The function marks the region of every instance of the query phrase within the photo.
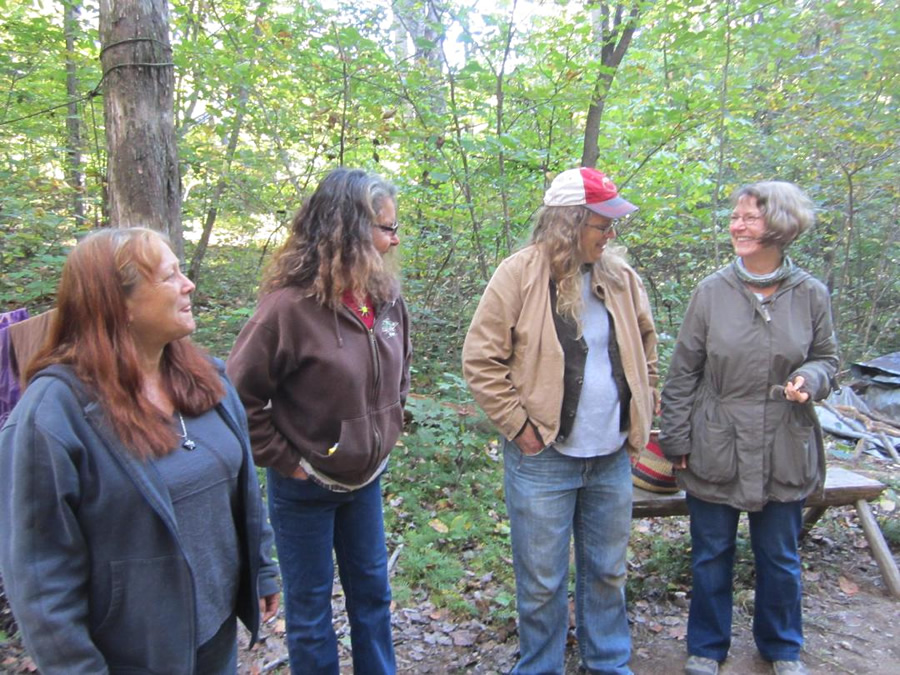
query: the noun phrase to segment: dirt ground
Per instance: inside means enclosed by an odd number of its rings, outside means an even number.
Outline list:
[[[813,675],[900,675],[900,600],[890,598],[852,507],[830,509],[802,542],[801,553],[804,564],[804,661]],[[508,673],[516,662],[517,640],[514,623],[498,626],[485,621],[455,619],[422,598],[415,607],[396,607],[393,615],[398,671],[405,673],[468,673],[483,674]],[[629,608],[633,639],[632,671],[637,675],[668,675],[681,672],[686,657],[685,640],[689,599],[684,591],[675,591],[660,598],[632,598]],[[724,675],[765,675],[772,672],[770,664],[759,657],[752,638],[752,583],[736,582],[732,648],[720,671]],[[287,673],[283,620],[278,619],[267,626],[269,637],[255,651],[242,654],[241,675],[257,675],[261,673]],[[342,673],[352,673],[348,628],[342,609],[341,589],[335,586],[335,625],[342,648]],[[847,466],[896,486],[900,467],[884,462],[865,462],[865,468]],[[652,534],[655,528],[686,527],[686,519],[637,520],[634,527]],[[566,657],[566,675],[581,672],[577,647],[571,638]],[[897,513],[884,511],[877,501],[872,505],[877,515],[898,518]]]
[[[900,674],[900,601],[890,598],[867,548],[853,546],[823,557],[819,549],[824,545],[811,539],[802,548],[809,568],[805,574],[804,625],[806,643],[803,658],[811,674],[892,675]],[[455,621],[426,602],[415,608],[395,608],[394,629],[399,673],[508,673],[515,663],[517,643],[514,626],[489,626],[477,621]],[[630,611],[634,650],[631,667],[635,675],[667,675],[680,672],[686,657],[684,640],[687,621],[687,601],[679,595],[672,600],[655,602],[635,601]],[[737,588],[733,640],[730,655],[720,671],[725,675],[764,675],[772,672],[770,664],[757,655],[751,632],[751,615],[740,603],[752,597],[752,590]],[[269,628],[270,637],[257,650],[242,655],[241,675],[254,675],[267,672],[286,673],[286,653],[282,637],[283,623],[276,621]],[[342,645],[342,672],[352,673],[347,624],[341,617],[335,622]],[[566,674],[581,672],[574,640],[567,650]],[[827,558],[827,565],[816,565],[815,558]],[[849,512],[840,516],[853,521],[854,515]]]
[[[806,644],[803,659],[813,675],[850,674],[897,675],[900,670],[900,602],[890,599],[867,565],[848,570],[860,588],[852,595],[821,592],[807,593],[804,603]],[[517,645],[513,627],[494,628],[475,622],[453,622],[426,607],[396,610],[394,623],[398,671],[405,673],[472,673],[485,674],[508,673],[515,663]],[[681,672],[685,657],[684,635],[686,630],[687,609],[673,603],[655,606],[656,623],[632,623],[634,654],[630,665],[635,675],[668,675]],[[764,675],[772,672],[770,664],[759,657],[754,646],[748,616],[738,613],[735,618],[733,643],[729,657],[720,671],[724,675]],[[287,673],[285,648],[281,638],[274,634],[258,649],[242,655],[240,674]],[[566,674],[581,673],[576,645],[569,644],[566,661]],[[342,673],[353,672],[347,646],[343,648]],[[346,627],[339,624],[342,642],[347,642]]]
[[[831,508],[805,539],[800,550],[804,563],[804,628],[806,641],[803,658],[811,674],[849,674],[900,675],[900,600],[890,598],[852,507]],[[412,607],[394,607],[393,618],[398,671],[405,673],[464,673],[489,674],[509,672],[516,660],[517,640],[514,623],[496,625],[488,620],[461,620],[435,608],[424,596]],[[685,591],[672,590],[651,598],[632,597],[629,608],[633,639],[632,671],[637,675],[667,675],[681,672],[684,661],[688,600]],[[726,675],[761,675],[771,673],[771,666],[757,655],[751,632],[753,583],[736,583],[732,649],[720,672]],[[246,632],[242,636],[239,675],[288,674],[282,615],[264,627],[264,640],[251,651],[246,651]],[[0,645],[0,672],[14,674],[37,672],[20,643],[13,637]],[[340,587],[335,586],[335,624],[342,652],[342,672],[352,673],[348,631]],[[663,527],[684,527],[684,523],[672,518],[635,522],[644,532]],[[880,479],[900,479],[900,468],[880,463],[880,471],[860,471]],[[567,650],[566,675],[580,672],[577,648],[572,639]],[[897,513],[880,510],[877,502],[873,505],[878,515],[898,518]]]

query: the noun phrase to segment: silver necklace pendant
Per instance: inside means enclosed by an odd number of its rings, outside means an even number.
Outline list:
[[[187,437],[186,427],[182,416],[180,412],[177,412],[182,430],[182,434],[181,436],[183,439],[182,446],[185,450],[189,451],[193,451],[196,447],[196,443]]]

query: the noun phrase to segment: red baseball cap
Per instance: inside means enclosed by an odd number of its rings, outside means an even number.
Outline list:
[[[615,184],[604,174],[596,169],[583,167],[564,171],[555,177],[544,196],[544,205],[549,206],[584,206],[598,214],[611,218],[619,218],[637,210],[636,206],[619,196]]]

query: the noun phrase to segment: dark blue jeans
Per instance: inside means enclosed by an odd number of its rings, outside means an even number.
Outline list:
[[[268,470],[269,505],[283,583],[288,649],[292,674],[339,675],[339,664],[336,635],[333,628],[331,602],[334,572],[333,551],[336,558],[350,625],[354,672],[358,675],[380,675],[396,673],[391,630],[390,595],[380,479],[353,492],[332,492],[310,481],[285,478],[273,470]]]
[[[754,638],[760,654],[767,660],[798,660],[803,641],[802,630],[802,569],[798,551],[798,540],[802,525],[803,500],[789,503],[769,502],[761,511],[748,513],[751,544],[755,560],[756,580],[753,627]],[[740,511],[729,506],[707,502],[688,495],[692,544],[692,564],[693,584],[688,626],[687,645],[689,654],[722,661],[726,658],[730,645],[732,617],[733,571],[737,528]]]

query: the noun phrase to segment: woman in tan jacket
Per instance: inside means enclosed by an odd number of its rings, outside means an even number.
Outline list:
[[[567,594],[570,541],[574,532],[576,572],[575,601],[578,643],[584,665],[590,673],[629,673],[630,638],[625,609],[625,557],[630,529],[632,491],[629,456],[647,443],[655,402],[657,371],[656,336],[648,301],[639,277],[610,246],[616,234],[616,219],[636,210],[602,172],[582,167],[559,174],[546,193],[529,245],[501,263],[486,289],[471,324],[463,349],[463,371],[475,398],[504,436],[505,492],[511,530],[519,619],[520,659],[513,673],[562,673],[568,620]]]

